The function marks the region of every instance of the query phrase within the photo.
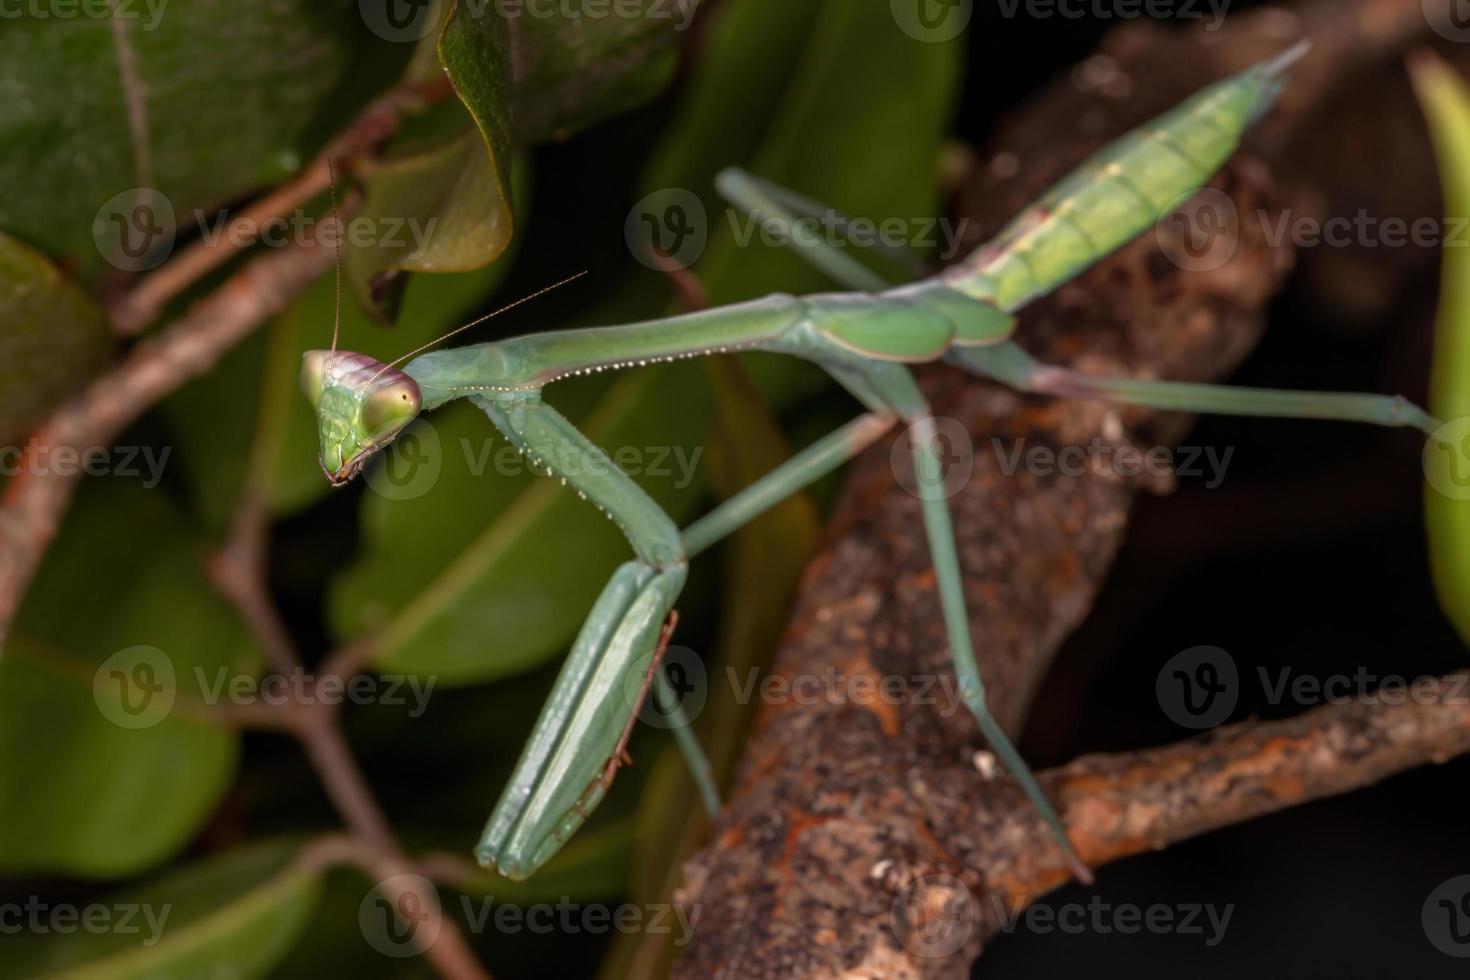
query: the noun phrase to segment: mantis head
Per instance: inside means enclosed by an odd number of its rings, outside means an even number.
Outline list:
[[[371,456],[389,444],[420,412],[422,401],[418,384],[406,374],[362,354],[318,349],[304,353],[301,377],[302,388],[317,413],[320,444],[319,461],[332,486],[342,486],[353,478]]]

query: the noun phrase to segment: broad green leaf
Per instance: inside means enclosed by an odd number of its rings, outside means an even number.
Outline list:
[[[389,159],[366,175],[367,197],[355,222],[375,232],[368,241],[352,242],[345,269],[354,297],[381,323],[395,320],[404,271],[447,272],[474,270],[492,262],[504,252],[513,237],[515,223],[510,170],[514,138],[509,115],[511,97],[509,28],[496,7],[458,0],[447,0],[435,45],[438,59],[460,102],[424,115],[417,123],[441,134],[432,142],[411,129],[396,143]],[[426,44],[421,44],[409,68],[409,78],[420,80],[429,73]],[[388,228],[409,227],[411,235],[388,236]]]
[[[584,128],[651,100],[669,83],[676,65],[678,45],[692,21],[701,0],[632,0],[610,5],[594,0],[557,4],[551,17],[525,11],[509,21],[515,56],[514,118],[517,137],[523,140],[563,139]]]
[[[145,885],[80,904],[78,911],[106,924],[104,928],[83,928],[84,917],[72,931],[29,932],[7,940],[6,956],[0,960],[0,977],[41,977],[59,980],[194,980],[201,977],[251,978],[265,975],[282,959],[312,914],[320,893],[320,872],[295,862],[295,847],[271,842],[228,853],[184,868]]]
[[[107,260],[135,272],[163,253],[174,234],[196,231],[195,209],[211,209],[256,188],[279,182],[294,173],[319,138],[312,127],[338,90],[350,55],[386,48],[364,29],[353,4],[298,0],[258,0],[245,17],[235,0],[193,0],[187,3],[74,4],[75,17],[59,17],[59,5],[21,5],[0,31],[0,105],[0,144],[6,148],[0,163],[0,229],[26,240],[90,278]],[[112,9],[111,17],[90,13]]]
[[[368,233],[361,248],[354,240],[346,255],[346,276],[361,306],[386,323],[395,318],[403,271],[439,273],[477,270],[500,256],[510,244],[515,220],[500,174],[501,161],[488,155],[486,142],[473,130],[468,130],[445,145],[411,156],[394,158],[377,167],[367,185],[367,195],[360,213],[349,222],[349,228],[361,227]]]
[[[98,309],[41,254],[0,233],[0,321],[5,327],[0,333],[0,443],[16,440],[46,416],[47,412],[101,366],[110,348],[110,334]]]
[[[106,877],[134,873],[167,857],[188,842],[217,803],[234,775],[239,745],[237,733],[211,722],[198,702],[229,677],[256,676],[259,654],[238,620],[202,578],[203,549],[162,494],[122,475],[91,477],[27,596],[0,667],[0,869]]]
[[[394,245],[375,240],[353,245],[347,264],[347,279],[357,300],[383,323],[394,320],[403,271],[464,271],[497,259],[513,236],[514,217],[506,168],[513,149],[560,138],[651,99],[666,86],[674,68],[678,39],[692,17],[697,0],[644,0],[617,6],[568,4],[532,9],[470,0],[443,0],[431,15],[439,26],[434,44],[420,43],[410,63],[408,77],[421,82],[442,69],[467,113],[431,112],[439,138],[429,143],[411,132],[394,145],[413,145],[365,175],[368,195],[358,221],[372,230],[407,222],[424,229],[423,240]]]
[[[1470,643],[1470,256],[1465,248],[1444,248],[1442,282],[1431,379],[1429,411],[1446,423],[1425,444],[1426,489],[1425,507],[1432,572],[1441,606],[1462,637]],[[1426,53],[1411,62],[1413,80],[1429,122],[1441,176],[1447,215],[1470,215],[1470,91],[1455,70],[1437,57]]]

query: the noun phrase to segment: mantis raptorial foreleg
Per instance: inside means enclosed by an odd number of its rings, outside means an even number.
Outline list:
[[[684,583],[687,566],[677,528],[650,497],[616,466],[604,465],[605,455],[533,391],[473,397],[499,430],[538,466],[566,481],[600,509],[624,531],[637,557],[614,573],[579,634],[507,789],[489,820],[476,852],[482,863],[519,878],[545,861],[582,823],[607,790],[606,767],[622,750],[628,724],[639,705],[631,703],[627,678],[647,678],[663,626]]]

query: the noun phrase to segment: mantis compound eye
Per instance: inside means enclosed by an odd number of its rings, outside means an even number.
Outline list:
[[[417,384],[405,375],[394,372],[398,377],[376,384],[363,402],[361,414],[363,426],[372,441],[379,445],[385,444],[418,415],[421,407],[421,395]]]
[[[314,409],[319,407],[325,384],[325,368],[331,352],[326,350],[309,350],[304,353],[300,377],[300,383],[304,394]]]

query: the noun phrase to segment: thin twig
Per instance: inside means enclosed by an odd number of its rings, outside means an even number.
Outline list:
[[[424,893],[425,885],[400,845],[355,758],[341,728],[337,711],[321,698],[307,697],[278,707],[290,721],[290,729],[302,745],[327,794],[352,834],[352,856],[373,874],[375,885],[395,908],[405,907],[410,894],[419,917],[414,932],[422,953],[441,975],[453,978],[489,978],[454,921],[443,916],[437,896]],[[241,496],[227,541],[207,565],[219,590],[234,604],[274,666],[283,673],[300,673],[305,664],[267,588],[266,567],[268,520],[261,488],[247,484]]]

